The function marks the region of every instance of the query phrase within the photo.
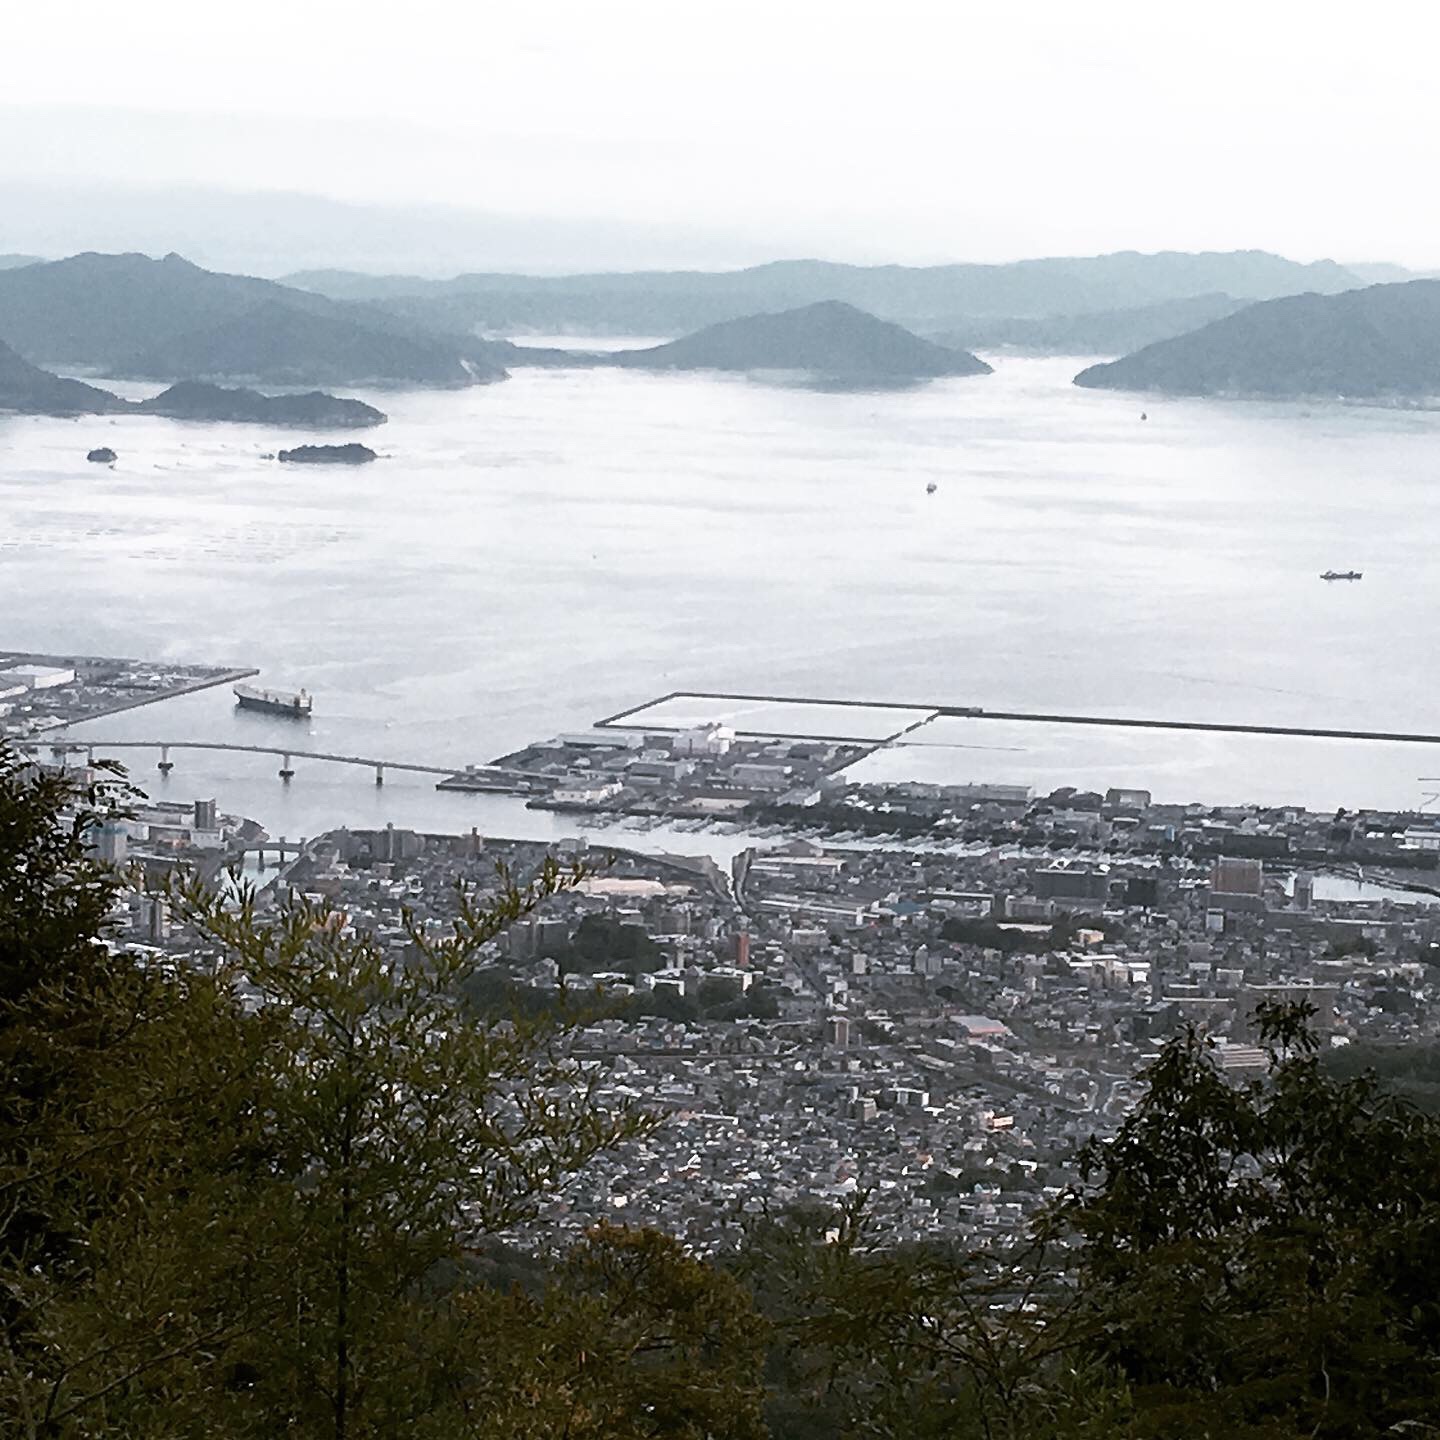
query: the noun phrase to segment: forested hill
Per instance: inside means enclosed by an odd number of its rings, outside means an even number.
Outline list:
[[[61,378],[26,361],[9,346],[0,341],[0,410],[27,414],[68,415],[118,413],[128,408],[125,402],[107,391],[76,380]]]
[[[177,380],[226,376],[276,384],[331,384],[461,385],[502,378],[505,371],[488,356],[483,341],[438,334],[368,305],[342,303],[267,280],[208,271],[173,254],[158,260],[142,255],[82,253],[60,261],[0,269],[0,335],[31,363],[82,366],[110,375],[140,375]]]
[[[1113,362],[1092,366],[1075,377],[1075,383],[1084,387],[1152,391],[1184,395],[1326,396],[1367,398],[1432,396],[1440,394],[1440,280],[1422,280],[1378,285],[1334,295],[1304,294],[1256,304],[1185,335],[1155,343]]]
[[[973,355],[919,338],[897,324],[881,320],[843,302],[827,301],[779,313],[756,315],[717,324],[678,340],[654,348],[616,352],[610,362],[628,368],[803,372],[823,378],[857,381],[902,381],[990,373],[990,367]]]

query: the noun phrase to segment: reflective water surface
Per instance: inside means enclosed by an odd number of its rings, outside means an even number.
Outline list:
[[[317,705],[302,748],[464,764],[673,690],[735,690],[1056,711],[1440,732],[1430,672],[1439,623],[1440,414],[1374,408],[1160,400],[1077,390],[1067,382],[1085,359],[998,359],[996,374],[897,393],[816,393],[719,376],[521,370],[507,383],[463,392],[366,394],[392,417],[369,441],[384,457],[363,469],[282,466],[267,456],[295,438],[261,428],[140,419],[0,419],[0,643],[15,648],[253,663],[268,686],[309,688]],[[957,721],[865,762],[866,774],[1148,786],[1165,799],[1417,805],[1440,764],[1430,747],[1163,734]],[[270,760],[185,756],[168,784],[173,793],[212,793],[293,835],[346,819],[556,833],[556,822],[504,797],[436,797],[426,781],[391,779],[378,795],[364,772],[306,766],[283,794]],[[89,727],[93,735],[277,743],[294,725],[238,712],[218,692],[133,712]],[[120,452],[114,470],[85,463],[85,450],[105,443]],[[1363,582],[1325,584],[1319,571],[1354,567]]]

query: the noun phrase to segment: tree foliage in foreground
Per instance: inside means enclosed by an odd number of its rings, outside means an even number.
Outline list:
[[[595,1076],[564,1057],[565,1021],[487,1020],[463,1000],[481,946],[512,920],[581,877],[554,864],[482,905],[466,894],[451,930],[435,935],[408,919],[408,945],[395,952],[325,908],[299,899],[265,913],[247,891],[238,904],[191,882],[171,896],[197,944],[187,961],[139,960],[102,939],[122,879],[91,859],[85,837],[116,797],[8,762],[0,770],[0,1047],[7,1069],[0,1123],[0,1431],[27,1436],[148,1435],[492,1435],[503,1410],[564,1407],[541,1370],[529,1381],[517,1356],[544,1351],[528,1300],[489,1292],[475,1277],[474,1248],[482,1237],[528,1219],[593,1157],[646,1131],[652,1122],[630,1108],[598,1103]],[[626,1372],[592,1367],[584,1404],[648,1407],[654,1435],[723,1433],[683,1419],[694,1375],[713,1368],[704,1388],[729,1399],[720,1382],[751,1341],[724,1280],[655,1242],[646,1258],[666,1285]],[[542,1298],[542,1312],[566,1319],[565,1345],[603,1355],[641,1316],[633,1289],[568,1310]],[[622,1274],[631,1241],[607,1231],[592,1237],[575,1262],[587,1277]],[[639,1400],[635,1368],[653,1377],[655,1399]]]
[[[86,788],[0,758],[0,1434],[50,1440],[102,1437],[363,1437],[786,1440],[1153,1440],[1173,1436],[1284,1440],[1440,1434],[1440,1124],[1363,1074],[1327,1068],[1301,1014],[1278,1007],[1262,1015],[1271,1073],[1243,1086],[1224,1077],[1197,1034],[1178,1036],[1146,1074],[1146,1094],[1114,1139],[1084,1148],[1084,1181],[1012,1246],[886,1246],[868,1225],[864,1203],[759,1219],[736,1256],[710,1264],[661,1234],[600,1225],[566,1254],[496,1264],[491,1236],[538,1214],[577,1170],[649,1127],[644,1115],[599,1104],[594,1073],[567,1060],[565,1006],[505,1016],[477,979],[477,951],[504,925],[578,877],[553,865],[483,904],[463,896],[458,922],[441,934],[412,923],[398,951],[304,900],[267,910],[183,884],[172,897],[196,944],[185,962],[132,956],[103,938],[123,880],[92,860],[86,837],[126,796],[117,780]]]
[[[1048,1440],[1085,1436],[1154,1440],[1175,1436],[1275,1440],[1440,1435],[1440,1125],[1367,1075],[1337,1079],[1326,1072],[1302,1011],[1274,1006],[1260,1015],[1272,1065],[1266,1079],[1238,1086],[1220,1072],[1203,1037],[1188,1031],[1169,1044],[1146,1074],[1147,1093],[1112,1141],[1091,1141],[1081,1156],[1086,1181],[1040,1218],[1027,1244],[976,1254],[937,1245],[876,1252],[843,1226],[837,1242],[809,1245],[793,1227],[780,1231],[792,1278],[775,1285],[785,1261],[767,1260],[771,1313],[809,1361],[808,1378],[837,1413],[842,1434],[894,1437],[940,1436]]]

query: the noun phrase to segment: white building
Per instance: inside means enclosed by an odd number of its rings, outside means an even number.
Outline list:
[[[677,755],[697,755],[717,757],[728,753],[736,738],[733,728],[718,722],[707,722],[696,727],[676,733],[672,743],[672,752]]]
[[[74,668],[67,668],[29,664],[10,666],[0,674],[0,691],[7,690],[12,683],[27,689],[38,690],[48,689],[72,683],[77,679]]]
[[[564,748],[638,750],[643,748],[644,736],[635,733],[616,730],[601,732],[575,732],[562,734],[552,743],[556,746]]]
[[[624,787],[618,779],[599,776],[592,777],[576,776],[564,782],[553,791],[554,800],[561,804],[590,805],[598,804],[619,794]]]

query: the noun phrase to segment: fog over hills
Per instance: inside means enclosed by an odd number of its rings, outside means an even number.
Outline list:
[[[438,277],[478,268],[560,272],[592,267],[631,269],[638,266],[685,265],[713,268],[753,263],[774,254],[776,247],[700,227],[631,223],[609,219],[530,217],[439,204],[415,205],[346,202],[314,194],[233,190],[201,185],[123,186],[104,181],[62,182],[0,177],[0,248],[53,258],[88,250],[182,253],[208,268],[272,277],[303,267],[338,266],[366,273],[405,270]]]
[[[843,300],[874,315],[920,330],[955,329],[976,318],[1005,317],[1020,320],[1080,315],[1216,294],[1250,301],[1310,290],[1335,293],[1363,282],[1332,260],[1304,264],[1259,251],[1197,254],[1122,252],[1106,256],[1028,260],[1005,264],[961,264],[924,267],[851,265],[815,260],[779,261],[735,271],[654,271],[543,276],[491,272],[461,275],[444,282],[397,276],[369,277],[331,271],[301,272],[287,277],[291,284],[338,298],[367,300],[415,322],[457,330],[479,327],[491,333],[636,333],[680,335],[706,325],[764,311],[794,308],[824,300]]]

